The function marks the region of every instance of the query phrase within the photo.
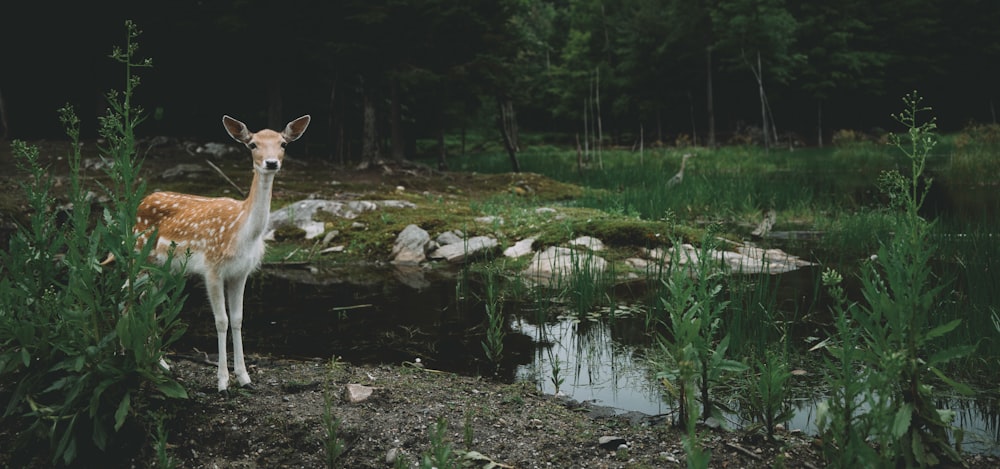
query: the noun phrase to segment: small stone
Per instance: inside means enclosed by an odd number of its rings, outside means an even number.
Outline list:
[[[616,436],[603,436],[599,438],[599,446],[606,449],[611,450],[615,450],[619,448],[619,446],[627,444],[624,438]]]
[[[385,458],[386,463],[390,465],[394,465],[399,456],[402,452],[401,448],[395,447],[387,451]]]
[[[347,384],[345,388],[345,398],[348,402],[357,403],[367,400],[371,395],[374,388],[358,384]]]

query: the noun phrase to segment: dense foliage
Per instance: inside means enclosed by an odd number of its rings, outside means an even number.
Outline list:
[[[0,94],[5,111],[4,132],[11,138],[53,137],[60,132],[50,113],[69,94],[86,124],[101,113],[100,88],[115,71],[106,66],[102,52],[125,17],[143,26],[150,55],[158,58],[157,75],[148,81],[143,99],[155,109],[144,133],[199,136],[224,112],[263,126],[278,126],[287,116],[309,113],[325,124],[311,133],[311,152],[344,160],[376,156],[413,157],[417,139],[476,130],[497,133],[497,115],[502,115],[516,147],[516,128],[564,132],[569,136],[593,131],[605,141],[632,144],[642,135],[646,141],[710,143],[735,141],[819,143],[841,128],[868,129],[881,126],[900,95],[918,88],[933,102],[942,121],[957,127],[971,121],[994,122],[993,102],[1000,73],[1000,6],[997,2],[924,0],[796,2],[781,0],[500,0],[488,2],[383,0],[295,1],[277,5],[257,0],[206,2],[185,0],[167,3],[68,5],[56,15],[25,2],[4,7],[3,37],[9,66],[0,70]]]

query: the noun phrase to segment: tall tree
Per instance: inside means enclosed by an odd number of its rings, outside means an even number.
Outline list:
[[[802,2],[795,13],[801,22],[798,39],[798,47],[806,58],[800,77],[802,87],[816,102],[817,143],[821,148],[824,144],[823,117],[823,104],[836,93],[851,89],[864,88],[871,90],[881,90],[883,85],[883,68],[891,56],[889,52],[881,50],[873,44],[864,40],[871,31],[871,25],[865,22],[869,19],[864,13],[868,2],[863,0],[833,0],[826,2]]]
[[[793,73],[793,65],[801,59],[792,50],[798,23],[786,8],[784,0],[733,0],[719,3],[711,10],[712,21],[716,28],[718,49],[725,54],[724,62],[732,67],[748,69],[754,77],[760,102],[762,128],[765,147],[770,145],[771,135],[775,133],[764,84],[765,75],[779,83],[786,83]]]

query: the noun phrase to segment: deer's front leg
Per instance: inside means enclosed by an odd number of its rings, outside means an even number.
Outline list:
[[[234,354],[234,372],[240,385],[245,387],[252,382],[246,369],[242,338],[243,304],[244,291],[247,278],[247,274],[231,279],[227,282],[226,286],[229,308],[230,327],[232,331],[232,335]]]
[[[205,276],[205,282],[210,303],[212,309],[217,333],[218,345],[218,391],[227,391],[229,380],[227,346],[227,334],[229,326],[229,320],[226,312],[224,283],[221,277],[214,273],[207,273]]]

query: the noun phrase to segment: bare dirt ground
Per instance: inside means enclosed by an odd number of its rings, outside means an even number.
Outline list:
[[[227,396],[216,392],[215,367],[197,354],[171,355],[172,371],[188,391],[190,398],[165,404],[166,454],[181,468],[314,468],[328,466],[326,444],[340,440],[344,449],[331,466],[349,468],[393,468],[392,458],[407,460],[410,468],[437,449],[448,448],[456,457],[465,458],[463,467],[500,468],[653,468],[686,466],[682,432],[661,419],[630,415],[613,415],[609,411],[539,393],[532,384],[505,384],[483,377],[455,375],[402,364],[386,365],[353,364],[323,360],[294,360],[250,354],[249,360],[254,384],[251,389],[234,388]],[[757,433],[729,432],[701,427],[702,443],[711,454],[711,467],[730,468],[765,467],[825,467],[818,445],[811,437],[792,432],[779,432],[777,441],[767,442]],[[134,428],[136,443],[97,458],[94,467],[157,467],[151,428]],[[0,429],[0,467],[50,467],[45,450],[12,452],[18,429]],[[471,192],[482,186],[472,175],[423,174],[417,182],[422,190],[453,193],[457,184]],[[397,185],[401,172],[338,170],[333,177],[344,184]],[[146,161],[146,168],[152,175],[184,162],[202,163],[206,157],[175,148],[172,154],[189,156],[185,159],[157,156],[167,151],[158,147]],[[352,403],[344,395],[347,384],[370,386],[372,394],[362,402]],[[294,174],[310,177],[316,172],[299,170],[295,162],[282,175],[286,191],[294,193]],[[969,456],[969,467],[1000,467],[999,459]],[[19,201],[7,198],[0,205],[7,216],[18,217]],[[18,192],[16,181],[11,177],[0,178],[0,186],[7,195]],[[232,155],[223,169],[234,174],[246,162]],[[66,150],[51,142],[43,144],[43,152],[64,156]],[[432,432],[440,421],[447,427],[438,444],[432,443]],[[323,415],[330,415],[340,423],[335,432],[330,432]],[[0,163],[8,163],[9,147],[0,152]],[[600,437],[615,437],[612,443],[602,446]],[[63,166],[53,159],[53,172]]]

